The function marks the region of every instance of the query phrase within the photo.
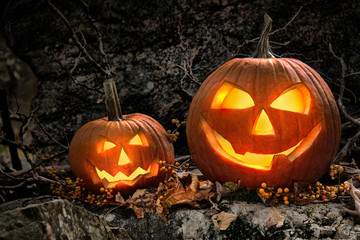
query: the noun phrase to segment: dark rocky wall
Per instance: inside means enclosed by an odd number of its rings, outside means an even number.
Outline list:
[[[281,43],[290,42],[286,46],[274,44],[273,51],[280,56],[298,58],[322,73],[331,88],[337,97],[338,85],[336,80],[340,75],[340,68],[338,62],[330,54],[328,46],[331,42],[335,52],[343,56],[349,72],[360,71],[360,43],[359,39],[360,1],[277,1],[273,0],[261,1],[210,0],[194,1],[181,0],[135,1],[89,0],[89,12],[103,38],[104,48],[116,82],[122,107],[124,113],[140,112],[152,116],[168,129],[174,127],[169,123],[173,117],[184,121],[193,95],[200,86],[192,81],[191,77],[201,82],[218,66],[233,57],[237,52],[237,46],[247,39],[252,39],[258,36],[262,26],[264,11],[273,18],[273,29],[282,28],[303,5],[302,11],[287,29],[272,36],[270,40]],[[2,17],[2,34],[11,50],[31,66],[39,81],[38,94],[33,104],[33,108],[40,106],[37,116],[50,132],[59,139],[66,143],[64,129],[68,130],[70,139],[76,129],[87,122],[106,115],[102,91],[102,83],[105,78],[82,55],[77,67],[72,74],[76,81],[72,80],[62,67],[59,62],[70,72],[80,52],[74,43],[68,30],[59,17],[46,1],[20,0],[22,1],[10,1]],[[82,33],[86,40],[86,48],[99,64],[102,58],[98,46],[97,33],[87,17],[87,13],[80,1],[66,1],[51,1],[59,8],[69,21],[79,38]],[[175,145],[177,155],[186,155],[185,129],[180,128],[181,136]],[[347,79],[347,87],[356,93],[360,83],[355,77]],[[257,43],[241,48],[240,54],[251,55]],[[355,105],[354,96],[347,91],[345,104]],[[37,137],[39,146],[51,144],[48,140]],[[190,78],[180,67],[186,67],[190,72],[190,64],[192,73]]]

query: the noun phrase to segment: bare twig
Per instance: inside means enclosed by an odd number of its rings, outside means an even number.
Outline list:
[[[66,146],[61,143],[58,141],[53,137],[44,129],[42,125],[38,119],[35,119],[35,120],[43,133],[51,140],[55,143],[60,146],[64,149],[68,150],[69,148],[69,146]]]
[[[110,71],[110,66],[107,59],[107,55],[104,50],[104,47],[103,40],[101,32],[97,26],[96,27],[96,22],[92,16],[91,17],[90,12],[89,5],[82,0],[78,0],[82,6],[85,11],[87,15],[87,17],[92,26],[95,30],[97,35],[97,37],[99,44],[99,51],[102,56],[102,61],[105,65],[107,70]]]
[[[95,60],[90,54],[85,47],[80,41],[78,37],[75,32],[70,23],[60,10],[49,0],[48,1],[48,3],[53,10],[57,13],[67,28],[69,30],[76,45],[83,53],[88,61],[99,71],[104,74],[107,78],[111,77],[112,75],[109,69],[105,69],[98,63]]]
[[[344,159],[348,154],[350,154],[352,147],[353,149],[354,144],[356,141],[360,136],[360,131],[354,135],[354,136],[349,139],[348,139],[346,144],[337,155],[335,158],[334,163],[338,163]]]
[[[175,159],[175,162],[182,162],[187,160],[191,158],[190,155],[184,155],[186,156],[182,156]]]
[[[95,91],[95,92],[103,94],[103,92],[101,90],[87,86],[86,84],[83,84],[77,81],[77,80],[72,74],[71,70],[69,71],[53,54],[53,60],[61,66],[63,70],[67,73],[70,78],[74,83],[75,84],[85,88],[86,89],[91,91]],[[72,70],[76,67],[75,64]]]
[[[286,30],[288,26],[292,23],[302,10],[303,6],[301,6],[297,12],[295,14],[284,26],[284,27],[277,29],[273,31],[268,34],[270,36],[275,34],[281,31],[282,31]],[[240,49],[246,45],[251,44],[249,43],[254,43],[258,41],[259,41],[260,37],[258,37],[250,40],[246,40],[236,48],[239,50],[237,51],[236,55],[237,57],[240,53]],[[288,42],[284,44],[286,45],[289,44]],[[282,45],[279,43],[277,43],[277,45]]]
[[[329,44],[329,50],[330,52],[333,56],[335,58],[338,60],[341,66],[341,76],[339,80],[340,82],[340,87],[339,96],[337,100],[338,105],[341,112],[347,120],[358,126],[360,126],[360,121],[350,116],[346,111],[346,109],[342,101],[345,89],[345,84],[346,70],[347,68],[345,63],[342,57],[338,57],[333,50],[331,44]]]

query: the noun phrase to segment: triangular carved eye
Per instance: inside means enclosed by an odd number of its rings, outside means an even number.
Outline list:
[[[283,92],[279,97],[274,100],[270,107],[281,110],[299,113],[304,114],[308,114],[310,109],[311,99],[310,93],[308,89],[302,84],[295,84],[289,88],[284,91]]]
[[[252,107],[255,105],[253,100],[251,96],[244,90],[234,85],[227,82],[224,82],[220,88],[217,92],[212,102],[212,103],[211,107],[217,109],[244,109]]]
[[[140,130],[139,130],[137,134],[132,138],[131,139],[128,144],[130,145],[137,146],[149,146],[149,144],[147,136]]]
[[[137,134],[130,140],[129,145],[143,145],[142,141],[139,135],[140,134]]]
[[[100,153],[111,149],[115,147],[117,147],[118,146],[107,138],[103,136],[100,135],[98,139],[97,152]]]
[[[117,146],[113,143],[109,141],[105,141],[103,147],[103,151],[105,151],[113,148]]]

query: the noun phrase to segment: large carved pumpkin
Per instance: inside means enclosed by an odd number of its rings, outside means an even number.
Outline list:
[[[99,119],[88,123],[81,127],[76,133],[73,138],[70,146],[69,159],[71,168],[76,176],[83,179],[86,187],[93,192],[99,192],[101,187],[110,188],[123,194],[128,194],[136,190],[136,189],[158,184],[161,179],[164,175],[160,171],[159,161],[164,161],[168,164],[174,164],[174,152],[172,144],[166,136],[166,132],[162,126],[154,119],[146,115],[137,113],[126,115],[118,115],[116,110],[121,108],[115,107],[118,101],[115,86],[112,82],[109,86],[114,87],[109,91],[114,93],[116,97],[108,102],[108,106],[109,118]]]
[[[196,94],[191,104],[188,117],[186,133],[189,147],[192,157],[203,174],[210,180],[224,182],[236,182],[240,180],[242,185],[252,188],[258,187],[262,182],[266,182],[268,186],[277,187],[291,186],[293,182],[308,183],[314,182],[326,172],[332,162],[337,151],[340,139],[340,119],[336,103],[331,92],[321,76],[310,67],[299,60],[286,58],[274,58],[269,51],[266,31],[270,31],[268,27],[260,41],[257,58],[232,59],[224,64],[207,77]]]

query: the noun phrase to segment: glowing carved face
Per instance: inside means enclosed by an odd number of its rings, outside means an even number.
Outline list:
[[[325,173],[335,157],[339,145],[341,124],[336,102],[329,88],[322,78],[312,68],[298,60],[287,58],[235,58],[221,65],[205,79],[193,99],[189,111],[186,127],[186,132],[189,149],[192,156],[200,171],[211,181],[228,182],[236,182],[240,180],[242,185],[255,190],[264,181],[271,187],[290,187],[295,182],[311,184]]]
[[[95,168],[98,178],[103,182],[104,186],[110,188],[121,182],[130,186],[134,185],[141,175],[146,178],[156,176],[158,173],[159,168],[157,162],[158,155],[149,146],[148,138],[139,130],[134,136],[126,141],[122,140],[120,143],[118,138],[114,142],[103,136],[99,136],[97,148],[98,159],[90,161]],[[151,163],[144,167],[138,153],[142,151],[147,153],[152,160]],[[97,183],[97,177],[92,180]],[[118,142],[118,146],[115,142]]]
[[[106,118],[98,119],[87,123],[78,130],[71,141],[69,153],[69,162],[72,170],[75,176],[82,179],[85,187],[89,190],[95,193],[100,193],[100,188],[104,187],[108,188],[112,188],[114,193],[118,191],[123,195],[129,194],[141,188],[145,188],[149,186],[156,186],[166,175],[159,171],[160,167],[159,162],[170,164],[174,164],[174,153],[172,144],[167,138],[165,129],[154,119],[146,115],[138,113],[124,115],[122,121],[110,121]]]
[[[292,145],[280,148],[275,145],[280,145],[277,140],[291,137],[294,138],[293,131],[289,128],[280,126],[274,127],[274,121],[279,120],[279,116],[289,115],[292,120],[294,116],[299,115],[301,119],[305,120],[310,111],[311,105],[311,96],[309,90],[301,83],[295,84],[283,90],[283,92],[269,103],[265,101],[261,101],[262,106],[256,108],[256,102],[247,91],[235,85],[225,81],[216,93],[211,104],[211,111],[207,116],[207,120],[202,116],[200,118],[201,124],[209,142],[215,151],[233,162],[253,168],[257,169],[270,170],[275,155],[284,155],[292,162],[311,146],[313,142],[321,131],[321,123],[319,122],[312,126],[308,124],[304,124],[305,129],[295,142],[292,140]],[[218,122],[212,128],[208,122],[212,122],[212,117],[220,114],[224,119],[223,124]],[[262,154],[261,150],[261,146],[268,146],[270,145]],[[235,131],[229,131],[233,123]],[[231,118],[235,118],[239,121],[235,123]],[[274,114],[269,115],[265,109]],[[236,129],[235,125],[243,125]],[[246,118],[236,117],[239,116],[246,116]]]

